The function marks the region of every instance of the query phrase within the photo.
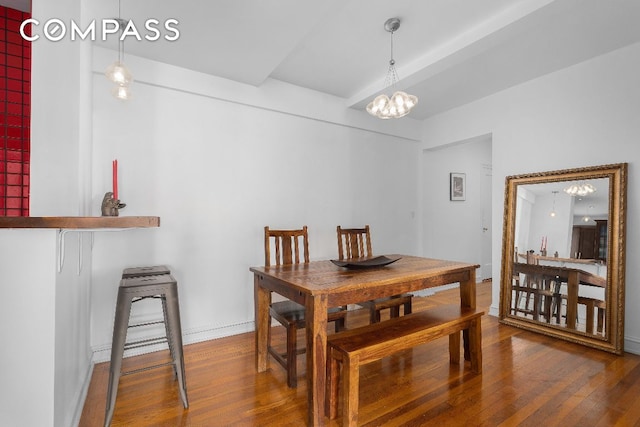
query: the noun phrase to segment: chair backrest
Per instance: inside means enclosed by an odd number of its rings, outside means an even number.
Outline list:
[[[362,257],[369,257],[373,255],[372,248],[369,225],[367,225],[363,228],[356,228],[344,229],[337,225],[338,250],[339,260]]]
[[[290,230],[272,230],[267,226],[265,226],[265,266],[272,266],[271,253],[271,239],[273,239],[275,251],[275,265],[279,265],[296,264],[300,263],[300,250],[302,245],[303,262],[308,264],[309,260],[308,237],[307,227],[305,224],[302,229]]]

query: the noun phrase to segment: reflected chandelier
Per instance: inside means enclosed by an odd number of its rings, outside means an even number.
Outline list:
[[[120,17],[121,5],[119,0],[118,5],[118,16],[117,20],[120,30],[120,35],[118,43],[118,59],[106,69],[105,76],[117,85],[111,90],[114,97],[123,100],[127,100],[131,98],[131,92],[129,86],[133,80],[133,76],[123,62],[124,54],[124,41],[122,35],[127,22]]]
[[[384,94],[379,95],[367,105],[366,109],[368,113],[381,119],[398,118],[406,116],[418,102],[418,98],[414,95],[410,95],[402,91],[396,91],[390,98]],[[398,77],[393,56],[393,34],[400,26],[400,20],[397,18],[390,18],[385,22],[384,27],[391,35],[391,52],[388,71],[385,81],[385,88],[390,87],[394,87],[398,81]]]
[[[588,183],[582,183],[578,184],[573,184],[563,190],[567,193],[572,196],[586,196],[596,191],[596,188],[592,185]]]

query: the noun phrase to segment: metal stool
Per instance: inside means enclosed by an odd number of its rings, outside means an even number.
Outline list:
[[[114,325],[110,368],[104,426],[109,426],[113,417],[120,376],[147,370],[162,366],[173,365],[178,382],[180,395],[184,408],[188,408],[182,341],[177,285],[177,281],[169,274],[150,273],[151,268],[157,272],[163,268],[168,271],[164,266],[125,269],[118,292]],[[134,342],[126,343],[127,329],[138,325],[129,325],[129,318],[132,303],[147,298],[160,298],[162,302],[164,319],[166,337],[146,339]],[[167,363],[152,366],[127,372],[121,372],[123,353],[127,349],[156,344],[164,342],[168,343],[172,361]],[[128,277],[136,273],[146,273],[146,276]]]

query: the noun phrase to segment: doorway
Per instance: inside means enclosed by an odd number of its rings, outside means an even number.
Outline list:
[[[492,273],[492,175],[491,170],[492,138],[490,134],[423,150],[421,170],[421,231],[421,248],[423,256],[432,258],[445,259],[478,264],[482,266],[477,273],[478,281],[491,279]],[[464,201],[450,197],[450,178],[452,173],[464,174],[466,185]]]

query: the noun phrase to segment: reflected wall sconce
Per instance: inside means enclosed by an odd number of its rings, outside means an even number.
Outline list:
[[[128,22],[121,18],[121,3],[120,0],[118,2],[118,17],[116,20],[118,23],[120,31],[120,36],[118,42],[118,59],[108,67],[105,73],[106,77],[116,85],[112,90],[112,95],[117,98],[123,100],[127,100],[131,98],[131,92],[130,85],[133,80],[132,74],[124,63],[124,41],[122,34]]]
[[[367,105],[366,109],[368,113],[381,119],[398,118],[406,116],[418,102],[418,98],[414,95],[410,95],[402,91],[396,91],[390,98],[384,94],[379,95]],[[400,20],[397,18],[390,18],[385,22],[384,27],[391,35],[391,52],[388,71],[385,80],[385,88],[390,87],[394,88],[399,79],[397,73],[393,56],[393,34],[400,28]]]

